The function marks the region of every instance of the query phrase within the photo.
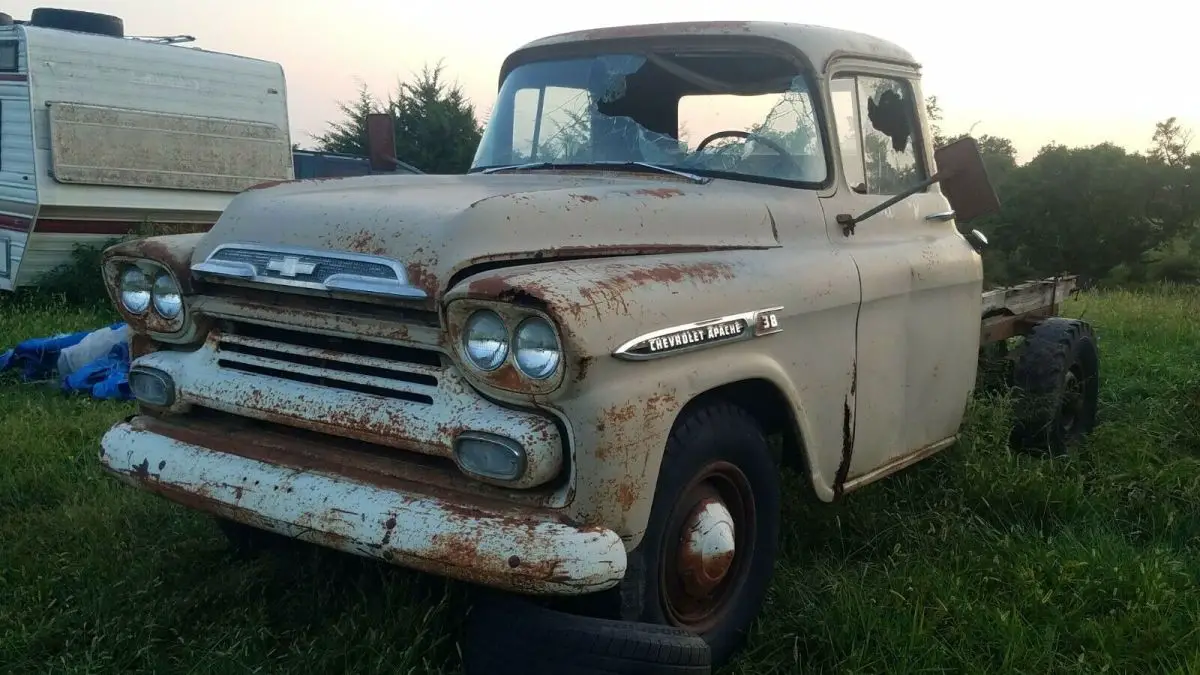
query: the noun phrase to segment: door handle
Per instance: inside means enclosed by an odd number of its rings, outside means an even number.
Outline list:
[[[956,214],[954,210],[932,214],[925,217],[925,221],[930,221],[945,222],[954,219]]]

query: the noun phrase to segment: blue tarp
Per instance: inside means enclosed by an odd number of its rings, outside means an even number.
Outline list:
[[[16,370],[23,381],[47,380],[53,377],[58,379],[62,390],[67,393],[87,393],[96,398],[107,399],[128,400],[132,398],[127,381],[130,358],[128,343],[123,340],[114,345],[102,356],[87,363],[65,376],[57,373],[59,357],[63,350],[76,345],[94,331],[79,332],[25,340],[14,348],[0,354],[0,371]],[[124,322],[118,322],[101,330],[116,330],[124,327]]]

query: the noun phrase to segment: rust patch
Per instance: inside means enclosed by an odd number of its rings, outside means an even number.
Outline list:
[[[842,496],[848,476],[853,455],[854,443],[855,416],[851,406],[851,399],[856,396],[857,376],[857,362],[853,366],[850,392],[844,399],[843,422],[843,439],[841,453],[841,459],[835,475],[833,489],[835,498]]]
[[[680,283],[686,280],[692,280],[703,284],[732,279],[733,275],[732,268],[727,263],[705,262],[681,265],[668,263],[653,267],[635,268],[610,278],[608,283],[627,288],[653,283]]]
[[[502,513],[522,504],[538,507],[549,497],[543,493],[518,494],[469,479],[456,469],[423,459],[417,454],[391,452],[383,455],[362,451],[362,442],[377,442],[368,438],[348,440],[335,437],[299,435],[294,429],[268,430],[262,423],[231,419],[223,422],[174,419],[168,421],[144,413],[133,418],[132,425],[182,442],[302,471],[319,471],[333,473],[388,489],[419,492],[458,505],[452,508],[463,518],[485,518],[484,507]]]
[[[192,254],[203,233],[185,233],[160,235],[137,238],[115,245],[105,250],[103,258],[106,263],[113,257],[124,257],[149,259],[164,265],[172,272],[185,294],[193,292],[190,267]],[[116,279],[108,279],[110,284],[115,283]]]
[[[583,356],[578,360],[577,373],[575,379],[576,382],[580,382],[586,378],[588,371],[593,360],[593,357],[589,356]]]
[[[472,296],[493,297],[497,297],[504,293],[511,291],[513,288],[504,276],[488,276],[472,281],[468,286],[468,294]]]
[[[133,475],[136,477],[144,480],[150,478],[149,463],[148,459],[144,459],[142,463],[134,466]]]
[[[663,199],[668,199],[677,196],[681,196],[684,194],[681,190],[674,188],[659,188],[651,189],[650,188],[637,190],[635,193],[636,195],[647,196]]]
[[[498,387],[509,390],[520,390],[524,388],[525,384],[525,380],[515,367],[509,363],[505,363],[504,365],[494,371],[486,374],[486,379],[493,384]]]
[[[607,313],[628,314],[629,310],[625,296],[631,289],[648,284],[679,284],[690,280],[699,286],[733,278],[733,268],[725,263],[704,262],[687,264],[666,263],[653,266],[638,267],[631,265],[614,266],[611,276],[578,289],[582,302],[572,304],[565,308],[578,320],[582,320],[584,312],[591,311],[600,319]]]
[[[394,530],[397,524],[397,518],[393,515],[384,523],[385,531],[381,541],[381,546],[387,546],[390,542]]]
[[[357,232],[337,238],[335,247],[354,252],[376,255],[384,255],[389,251],[376,233],[366,229],[363,229]]]
[[[620,506],[622,511],[627,512],[637,503],[638,492],[626,483],[622,483],[617,488],[617,501]]]
[[[130,349],[131,359],[135,359],[141,356],[161,350],[161,346],[144,333],[131,333],[130,340]]]
[[[415,262],[409,264],[407,268],[410,283],[423,290],[431,296],[435,296],[438,290],[439,284],[436,276],[425,263]]]

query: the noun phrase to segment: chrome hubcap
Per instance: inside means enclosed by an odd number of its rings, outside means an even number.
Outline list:
[[[708,497],[697,504],[685,521],[678,556],[678,569],[685,592],[696,599],[704,598],[714,590],[726,576],[731,569],[736,551],[734,518],[727,507],[717,497]]]

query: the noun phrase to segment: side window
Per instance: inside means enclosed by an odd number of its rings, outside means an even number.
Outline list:
[[[853,190],[862,194],[893,195],[921,181],[925,176],[918,146],[918,117],[911,90],[907,83],[897,79],[865,76],[848,76],[834,79],[832,85],[833,107],[847,180]]]
[[[865,194],[867,190],[862,152],[862,143],[856,98],[855,77],[839,77],[832,80],[831,87],[832,109],[843,168],[847,184],[856,192]]]

